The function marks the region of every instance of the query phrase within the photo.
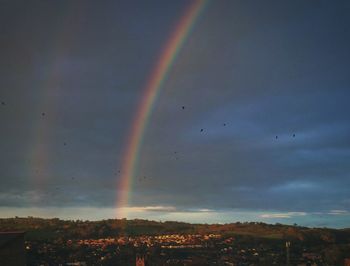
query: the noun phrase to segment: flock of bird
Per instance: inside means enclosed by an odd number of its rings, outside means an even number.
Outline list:
[[[174,151],[175,159],[175,160],[179,160],[178,152],[176,151]],[[142,179],[140,176],[139,181],[144,181],[147,177],[145,176],[144,175]],[[202,128],[201,127],[200,132],[204,132],[204,128]],[[225,126],[223,127],[227,126],[227,123],[223,123],[222,126]],[[294,132],[292,135],[292,136],[294,139],[296,135],[295,134]],[[181,110],[185,110],[185,106],[180,107],[183,109]],[[277,136],[276,134],[275,139],[278,139],[278,135]],[[120,174],[120,171],[119,172]]]
[[[174,150],[175,160],[179,160],[178,152]],[[144,181],[148,178],[145,176],[144,176],[141,178],[140,176],[139,181]],[[45,117],[47,113],[43,112],[41,114],[42,117]],[[7,104],[3,101],[1,101],[1,105],[4,106]],[[204,128],[201,128],[200,131],[201,133],[204,132]],[[122,171],[118,170],[119,171],[114,174],[116,175],[120,174],[120,172]],[[67,143],[65,142],[63,142],[63,146],[67,146]],[[185,110],[185,106],[181,106],[182,110]],[[276,141],[279,137],[277,134],[275,137]],[[227,126],[227,123],[223,123],[222,126]],[[296,135],[294,134],[292,136],[294,139]],[[75,180],[74,176],[73,178],[72,176],[71,180]],[[57,190],[60,188],[56,187],[56,191]],[[39,172],[37,171],[36,171],[37,173]]]

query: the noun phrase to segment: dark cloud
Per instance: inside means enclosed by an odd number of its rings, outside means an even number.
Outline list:
[[[145,135],[138,166],[132,187],[131,206],[168,206],[183,211],[202,209],[225,210],[240,208],[251,210],[310,211],[348,209],[349,195],[350,124],[348,103],[350,79],[348,74],[350,54],[349,4],[344,0],[336,3],[295,1],[281,4],[277,1],[261,2],[239,2],[224,1],[210,3],[192,31],[171,70],[157,101]],[[158,1],[146,3],[120,1],[97,4],[88,0],[76,5],[66,1],[48,5],[39,1],[35,4],[7,1],[1,9],[1,34],[4,40],[0,45],[1,56],[0,101],[7,104],[0,105],[1,139],[0,162],[1,176],[0,205],[16,207],[33,206],[114,206],[118,190],[117,186],[122,159],[131,124],[145,84],[167,39],[187,4],[185,0],[171,4]]]

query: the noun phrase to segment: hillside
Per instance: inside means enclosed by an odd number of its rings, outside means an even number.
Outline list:
[[[171,221],[161,222],[138,219],[131,220],[121,219],[113,219],[97,221],[68,220],[33,218],[35,217],[19,218],[12,218],[0,219],[0,231],[26,231],[28,240],[61,238],[66,239],[81,239],[110,237],[124,235],[134,236],[141,235],[180,234],[201,234],[214,233],[223,235],[248,236],[255,238],[280,239],[296,240],[311,243],[350,243],[350,229],[311,228],[278,224],[252,223],[209,224],[192,224],[188,223]]]

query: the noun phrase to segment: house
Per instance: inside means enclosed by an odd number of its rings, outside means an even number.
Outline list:
[[[25,266],[26,264],[25,252],[24,245],[24,237],[25,233],[23,232],[0,232],[0,265],[13,266]]]

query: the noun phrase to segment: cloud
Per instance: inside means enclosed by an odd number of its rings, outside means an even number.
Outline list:
[[[256,10],[249,3],[211,3],[201,17],[180,51],[156,101],[145,132],[131,188],[130,211],[139,214],[168,215],[172,218],[216,219],[215,215],[223,211],[229,212],[238,208],[251,211],[265,210],[265,218],[306,218],[292,213],[297,210],[307,213],[319,212],[337,219],[344,218],[343,212],[326,210],[346,210],[349,205],[350,186],[349,171],[350,140],[349,99],[350,95],[349,54],[350,38],[345,34],[350,18],[342,4],[323,4],[315,7],[313,3],[278,5],[261,4]],[[42,4],[20,10],[10,2],[0,11],[5,39],[0,45],[3,62],[0,76],[1,100],[7,103],[0,106],[0,170],[0,207],[49,208],[114,208],[125,148],[133,118],[143,94],[143,90],[164,43],[187,5],[179,2],[168,4],[146,4],[140,9],[129,3],[100,5],[87,3],[75,30],[61,27],[62,16],[69,15],[58,10],[70,10],[71,6],[62,1],[49,6]],[[35,171],[43,161],[35,157],[39,149],[46,162],[39,174]],[[44,110],[47,114],[44,120],[40,115]]]
[[[190,209],[175,207],[177,206],[135,206],[131,207],[124,207],[120,208],[126,213],[139,212],[159,212],[178,213],[205,213],[214,212],[214,210],[210,209],[205,209],[188,208]]]
[[[347,210],[332,210],[327,214],[334,215],[350,215],[350,212]]]
[[[260,217],[263,218],[285,218],[287,219],[300,216],[305,216],[308,214],[305,212],[287,212],[285,213],[269,213],[261,214]]]
[[[143,206],[139,207],[133,206],[135,207],[126,207],[120,208],[124,210],[122,211],[131,212],[173,212],[177,211],[176,207],[172,206]]]

